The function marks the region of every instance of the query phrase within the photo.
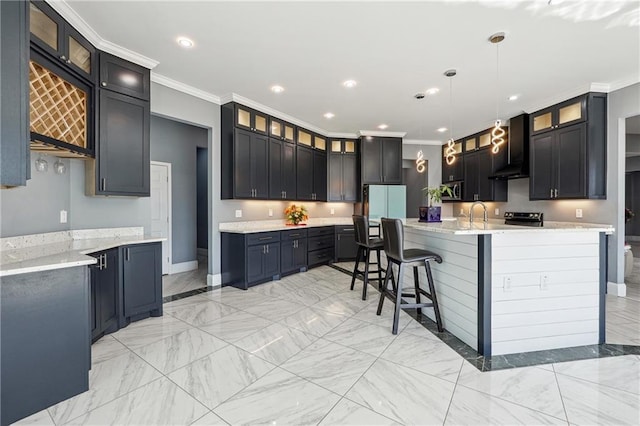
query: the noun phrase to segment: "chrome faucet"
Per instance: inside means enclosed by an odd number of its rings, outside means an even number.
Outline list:
[[[488,213],[486,205],[481,201],[474,201],[470,207],[469,212],[469,219],[470,223],[473,223],[473,218],[474,218],[473,214],[473,210],[475,206],[479,204],[483,207],[484,211],[483,216],[483,222],[486,223],[488,222]]]

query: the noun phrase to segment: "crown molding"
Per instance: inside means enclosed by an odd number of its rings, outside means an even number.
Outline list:
[[[65,0],[49,0],[47,3],[68,22],[84,37],[97,48],[142,66],[149,69],[155,68],[159,62],[118,45],[104,39],[91,27],[87,23]]]
[[[612,92],[635,84],[640,83],[640,76],[635,75],[637,76],[632,76],[609,83],[609,92]]]
[[[330,138],[341,139],[357,139],[358,135],[354,133],[334,132],[329,132],[326,136]]]
[[[406,132],[395,132],[375,130],[359,130],[357,134],[359,135],[357,136],[366,136],[389,137],[405,138]]]
[[[403,139],[403,144],[406,145],[419,145],[436,146],[440,146],[444,144],[445,142],[443,141],[433,140],[429,140],[407,139]]]
[[[220,97],[208,92],[196,88],[152,71],[151,74],[151,81],[184,93],[204,100],[221,106],[221,101]]]

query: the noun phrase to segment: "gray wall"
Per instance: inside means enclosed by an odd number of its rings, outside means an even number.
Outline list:
[[[186,124],[160,117],[151,116],[151,143],[150,152],[152,161],[171,163],[172,197],[171,204],[172,238],[172,264],[197,260],[197,225],[196,162],[197,146],[206,147],[208,142],[208,133],[206,129]]]
[[[208,248],[208,169],[208,150],[205,148],[198,148],[196,156],[196,173],[197,219],[197,247],[204,249]]]
[[[640,156],[635,156],[637,157],[630,157],[626,158],[625,163],[625,168],[627,172],[636,171],[640,171]]]

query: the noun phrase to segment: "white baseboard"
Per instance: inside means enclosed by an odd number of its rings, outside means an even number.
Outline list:
[[[171,274],[173,274],[186,272],[199,269],[198,268],[198,262],[196,259],[195,261],[191,261],[174,264],[171,265],[170,275]]]
[[[207,284],[209,287],[216,288],[220,288],[222,283],[221,282],[221,274],[217,274],[213,275],[214,274],[208,274],[207,277]]]
[[[608,282],[607,285],[607,293],[613,295],[620,297],[626,297],[626,284],[624,283],[616,283]]]
[[[208,257],[208,249],[204,248],[197,248],[197,256],[202,257]]]

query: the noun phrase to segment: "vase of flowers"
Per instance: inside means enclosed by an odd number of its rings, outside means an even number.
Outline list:
[[[447,185],[443,185],[436,187],[426,187],[422,189],[424,195],[429,198],[429,206],[419,206],[419,222],[441,222],[441,206],[433,206],[433,203],[440,203],[442,198],[443,194],[447,194],[448,196],[452,196],[452,191]]]
[[[287,207],[284,211],[286,219],[289,225],[300,225],[304,221],[308,220],[308,214],[306,208],[302,205],[298,205],[292,204],[291,206]]]

